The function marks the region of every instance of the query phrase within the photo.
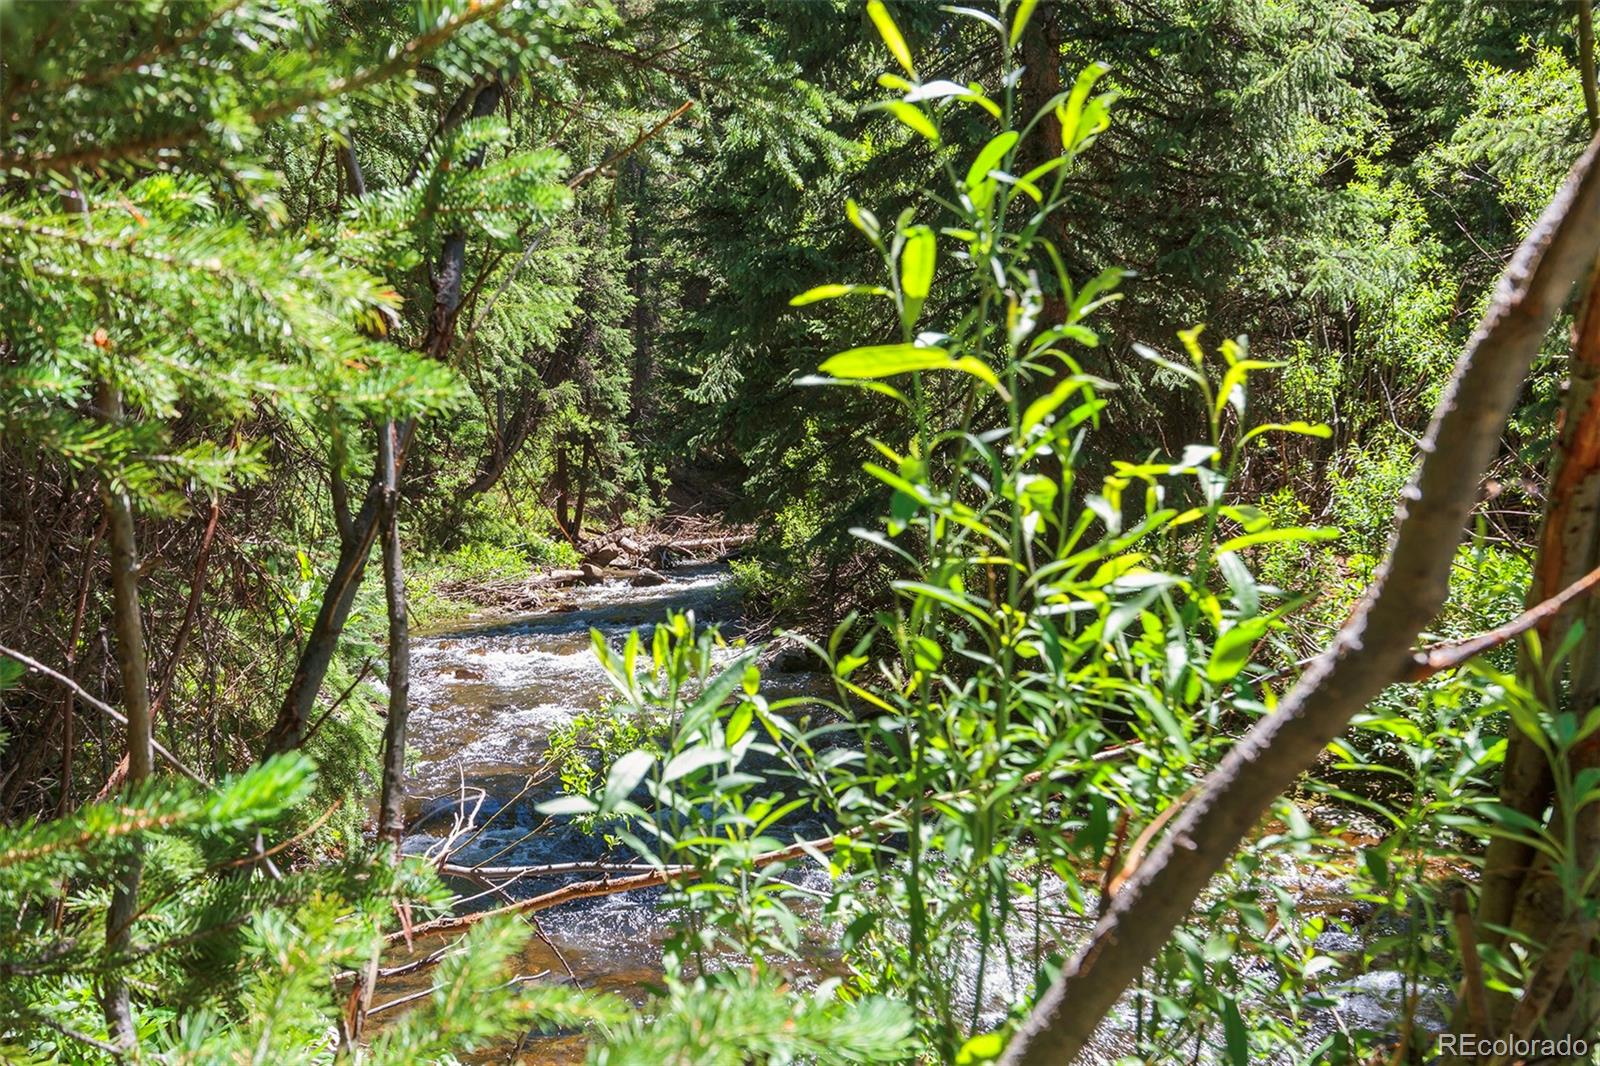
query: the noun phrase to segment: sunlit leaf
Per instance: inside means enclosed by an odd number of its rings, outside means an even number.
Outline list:
[[[868,13],[889,51],[905,71],[914,77],[915,71],[910,52],[904,38],[881,0],[869,0],[867,7]]]

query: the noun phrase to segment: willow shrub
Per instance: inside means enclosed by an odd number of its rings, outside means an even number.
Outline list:
[[[1271,667],[1293,657],[1280,635],[1299,598],[1252,576],[1252,547],[1329,538],[1331,530],[1279,526],[1228,488],[1248,453],[1287,434],[1327,435],[1312,424],[1251,424],[1246,385],[1274,365],[1251,358],[1242,337],[1206,351],[1197,328],[1180,333],[1176,355],[1136,350],[1197,393],[1210,433],[1172,458],[1120,463],[1096,486],[1077,475],[1100,421],[1105,383],[1085,371],[1079,356],[1101,342],[1092,322],[1124,275],[1114,268],[1075,285],[1046,234],[1072,207],[1066,188],[1076,160],[1109,124],[1116,94],[1097,91],[1105,69],[1094,65],[1049,106],[1062,130],[1060,149],[1026,170],[1020,153],[1046,115],[1015,115],[1016,68],[1001,70],[999,97],[947,80],[923,80],[886,10],[868,8],[902,71],[879,79],[895,96],[877,105],[926,139],[943,161],[947,184],[889,223],[851,201],[845,214],[882,259],[882,280],[820,285],[792,301],[801,306],[828,299],[878,300],[889,338],[834,354],[807,383],[866,392],[900,413],[900,437],[872,442],[879,458],[863,467],[888,493],[878,523],[853,531],[889,577],[893,600],[871,617],[849,617],[812,649],[832,671],[834,698],[767,700],[748,654],[716,671],[713,640],[680,616],[657,630],[646,660],[636,639],[619,655],[595,643],[628,707],[670,711],[661,744],[617,760],[598,804],[577,801],[583,812],[634,816],[625,838],[649,861],[694,868],[672,891],[681,912],[680,945],[667,959],[673,980],[717,980],[710,953],[735,949],[767,972],[802,952],[800,913],[820,906],[849,970],[839,996],[889,995],[911,1008],[919,1057],[966,1063],[992,1057],[1096,913],[1102,884],[1128,872],[1205,771],[1272,701]],[[1212,1046],[1236,1064],[1291,1050],[1315,1057],[1333,1046],[1308,1047],[1303,1009],[1334,1003],[1318,991],[1338,963],[1314,946],[1328,920],[1300,913],[1273,875],[1312,852],[1318,837],[1302,809],[1290,802],[1227,869],[1108,1033],[1107,1049],[1163,1058]],[[822,903],[771,858],[802,811],[825,817],[831,832],[803,845],[833,881]],[[953,110],[970,108],[996,129],[975,153],[947,144],[940,133]],[[993,26],[1009,56],[1021,29],[975,13]],[[629,798],[642,782],[654,801],[649,809]]]

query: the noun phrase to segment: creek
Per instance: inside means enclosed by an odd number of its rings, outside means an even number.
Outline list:
[[[581,832],[566,819],[545,819],[536,805],[562,793],[559,778],[544,765],[551,732],[610,701],[612,690],[591,648],[591,628],[617,648],[633,629],[647,630],[673,611],[692,612],[697,623],[718,625],[730,639],[741,627],[738,595],[724,566],[701,565],[670,571],[664,584],[636,588],[620,578],[577,588],[555,609],[421,637],[413,647],[413,704],[409,742],[410,826],[405,851],[436,854],[449,845],[456,866],[512,866],[635,860],[623,849],[609,850],[603,836]],[[661,974],[660,957],[671,917],[660,908],[660,889],[580,899],[539,913],[517,972],[618,994],[638,1004]],[[1312,1030],[1328,1033],[1340,1019],[1381,1028],[1390,1023],[1408,992],[1395,972],[1347,973],[1341,1011],[1323,1011]],[[586,1041],[576,1034],[527,1037],[519,1047],[499,1047],[481,1062],[581,1063]],[[469,880],[451,882],[476,909],[545,892],[594,875],[578,873],[555,879],[518,881],[497,897]],[[802,984],[837,968],[832,929],[813,923],[793,977]],[[1340,887],[1302,870],[1285,869],[1278,881],[1304,906],[1331,902]],[[985,1019],[997,1024],[1005,1001],[1028,986],[1031,974],[989,972],[985,987]],[[823,893],[829,888],[825,872],[807,859],[785,875]],[[384,986],[379,1000],[425,990],[430,979],[425,970]],[[790,690],[816,684],[818,674],[769,674],[763,683]],[[1112,1027],[1097,1050],[1109,1062],[1128,1050],[1126,1035]],[[1054,891],[1057,929],[1083,931],[1082,919],[1068,916]],[[1427,1027],[1441,1026],[1446,1005],[1428,1003],[1419,1020]],[[1346,933],[1345,943],[1324,948],[1359,953],[1360,941]],[[815,824],[790,828],[809,838],[827,830]],[[479,828],[452,837],[452,826],[469,821]],[[978,967],[975,959],[957,985],[970,985]],[[1206,1049],[1198,1061],[1216,1060]]]
[[[459,865],[515,866],[598,861],[633,861],[627,852],[609,853],[601,836],[578,832],[564,820],[546,820],[534,807],[562,792],[554,775],[539,780],[552,731],[607,703],[614,694],[592,650],[590,631],[596,628],[616,647],[635,629],[647,630],[673,611],[693,612],[697,624],[718,624],[730,639],[739,625],[738,596],[726,567],[702,565],[669,570],[665,584],[640,588],[618,579],[575,588],[560,608],[418,639],[414,645],[409,784],[412,810],[405,851],[420,854],[443,846],[457,817],[471,814],[483,831],[463,836],[450,861]],[[656,890],[628,892],[578,901],[538,914],[536,936],[529,941],[518,970],[642,1001],[648,984],[661,976],[660,954],[669,927]],[[582,1038],[558,1036],[526,1041],[524,1063],[582,1062]],[[580,874],[553,880],[525,879],[508,890],[519,899],[587,877]],[[824,873],[808,864],[797,875],[824,888]],[[824,965],[829,945],[818,940],[816,965]],[[452,886],[470,896],[482,887],[463,881]],[[476,906],[501,902],[487,897]]]

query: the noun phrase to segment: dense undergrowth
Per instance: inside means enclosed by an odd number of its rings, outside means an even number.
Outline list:
[[[451,1062],[505,1048],[530,1029],[582,1029],[594,1063],[983,1061],[1025,1054],[1037,1008],[1121,889],[1161,853],[1240,740],[1268,724],[1379,578],[1425,427],[1499,275],[1600,120],[1587,8],[1452,1],[921,5],[252,0],[172,5],[0,5],[0,1047],[15,1062]],[[1106,1062],[1432,1062],[1438,1030],[1529,1036],[1595,1034],[1597,610],[1579,596],[1457,662],[1449,642],[1495,629],[1595,568],[1580,505],[1600,337],[1581,297],[1556,315],[1511,414],[1452,563],[1449,599],[1416,640],[1449,664],[1396,678],[1247,833],[1111,1013],[1091,1054]],[[529,927],[493,916],[428,963],[429,992],[369,1025],[382,965],[418,924],[458,906],[429,861],[401,859],[410,628],[442,627],[476,609],[462,588],[577,564],[586,535],[710,501],[760,531],[731,569],[748,606],[832,680],[829,696],[776,696],[749,649],[677,615],[619,647],[594,642],[617,696],[558,730],[550,753],[568,796],[549,805],[667,879],[665,978],[642,1007],[510,972]],[[1376,977],[1398,990],[1377,1017],[1347,1007]],[[829,976],[807,969],[808,928],[827,930]]]

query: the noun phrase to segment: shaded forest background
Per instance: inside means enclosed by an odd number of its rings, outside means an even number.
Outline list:
[[[1196,440],[1220,445],[1217,409],[1186,380],[1180,329],[1276,366],[1250,383],[1251,423],[1326,425],[1326,432],[1274,436],[1228,469],[1227,498],[1277,528],[1327,532],[1258,539],[1248,562],[1266,597],[1304,592],[1254,653],[1262,692],[1327,646],[1381,562],[1431,416],[1493,288],[1600,123],[1585,5],[1409,0],[1025,3],[1026,24],[902,3],[887,9],[925,81],[888,60],[877,17],[853,3],[11,3],[0,6],[0,811],[22,859],[55,831],[52,852],[129,783],[197,838],[161,843],[143,860],[147,904],[182,955],[132,978],[134,1003],[175,971],[200,1003],[218,966],[243,988],[242,934],[228,930],[226,948],[199,935],[228,912],[289,899],[343,900],[307,919],[334,942],[357,913],[369,938],[285,965],[282,1004],[323,998],[285,1048],[333,1013],[343,1054],[361,1045],[361,1014],[336,1005],[374,936],[447,895],[424,873],[367,862],[402,827],[407,626],[444,624],[474,607],[464,589],[576,564],[599,535],[691,513],[754,529],[754,543],[731,564],[749,614],[825,641],[840,620],[885,608],[907,570],[851,530],[909,518],[863,468],[907,436],[902,411],[869,390],[812,387],[804,379],[840,349],[893,345],[911,328],[866,299],[790,306],[797,293],[878,276],[885,261],[845,201],[918,241],[903,213],[942,205],[929,191],[960,177],[996,121],[956,91],[978,84],[1014,105],[1013,171],[1034,168],[1073,141],[1054,106],[1092,63],[1113,119],[1077,146],[1041,230],[1034,292],[1048,320],[1080,309],[1050,268],[1113,298],[1097,309],[1074,369],[1094,377],[1098,432],[1069,457],[1041,460],[1061,499],[1100,500],[1090,489],[1125,464],[1184,454]],[[113,850],[21,875],[4,907],[15,962],[0,1036],[37,1057],[122,1048],[172,1018],[158,1010],[130,1013],[128,982],[108,960],[132,949],[140,861]],[[1492,630],[1518,614],[1536,573],[1578,304],[1563,305],[1516,398],[1425,643]],[[1369,751],[1335,751],[1327,778],[1355,804],[1431,817],[1413,744],[1442,706],[1486,706],[1472,685],[1421,697],[1391,688],[1369,711],[1388,724]],[[865,981],[849,1018],[818,1009],[811,1039],[859,1044],[859,1059],[909,1054],[894,980]],[[377,1057],[414,1062],[478,1038],[459,1001],[391,1031]],[[150,723],[170,762],[237,791],[168,795],[144,781],[157,773],[93,700]],[[506,1004],[500,1026],[539,1016],[569,1024],[601,1024],[642,1043],[670,1035],[573,999]],[[978,290],[947,283],[914,296],[928,346],[962,334]],[[260,1035],[231,1026],[239,999],[173,1040],[216,1062]],[[304,884],[268,890],[252,877],[212,878],[218,866],[261,870],[266,854],[254,820],[288,840],[286,865]],[[985,1034],[951,1016],[926,1023],[917,1055],[956,1061]],[[1239,1038],[1241,998],[1205,1004],[1234,1054],[1289,1040],[1272,1023]],[[452,980],[492,986],[514,933],[497,928]],[[995,413],[1006,405],[955,391],[919,393],[925,418]],[[1274,705],[1237,693],[1237,705],[1207,721],[1221,744]],[[1156,774],[1160,804],[1182,808],[1189,782]],[[1400,783],[1352,781],[1371,764],[1416,770]],[[63,924],[113,917],[103,935],[56,936]],[[1184,616],[1218,650],[1225,619]],[[305,972],[345,972],[339,993],[300,982]],[[1386,865],[1368,895],[1393,903],[1397,877]],[[1174,557],[1204,557],[1214,544],[1173,541]],[[1130,496],[1127,525],[1159,510]]]

